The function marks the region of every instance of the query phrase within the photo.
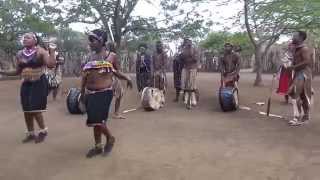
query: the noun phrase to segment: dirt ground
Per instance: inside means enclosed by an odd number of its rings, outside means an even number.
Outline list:
[[[314,87],[316,91],[315,105],[313,111],[311,124],[301,127],[289,127],[285,120],[277,118],[269,118],[259,115],[257,111],[263,111],[266,107],[258,107],[255,102],[266,100],[271,82],[271,76],[265,75],[265,87],[252,87],[254,74],[243,73],[240,82],[240,104],[254,109],[250,111],[244,110],[228,113],[224,113],[220,110],[217,97],[219,74],[201,73],[198,82],[201,95],[199,106],[191,111],[186,109],[182,104],[173,103],[174,90],[172,86],[172,74],[169,75],[169,90],[165,107],[158,111],[152,112],[136,111],[126,114],[127,119],[123,120],[110,119],[108,123],[116,138],[116,143],[112,152],[109,156],[86,159],[85,155],[88,149],[93,145],[93,141],[91,129],[85,126],[86,115],[70,115],[67,111],[65,97],[61,97],[58,101],[54,102],[49,97],[48,110],[45,114],[46,122],[49,128],[49,135],[47,141],[41,144],[22,144],[21,141],[24,137],[25,126],[19,100],[19,81],[0,81],[0,180],[7,180],[94,180],[98,179],[123,180],[215,180],[320,180],[320,112],[318,91],[320,83],[317,77],[314,81]],[[273,95],[271,113],[288,116],[291,111],[291,106],[285,105],[281,96]],[[122,109],[129,109],[139,106],[139,100],[136,90],[126,92]],[[63,88],[75,87],[80,83],[78,79],[69,78],[64,81]]]

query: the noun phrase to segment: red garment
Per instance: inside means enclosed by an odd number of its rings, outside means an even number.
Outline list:
[[[290,70],[286,70],[286,69],[282,67],[281,69],[279,82],[279,86],[277,92],[278,94],[283,95],[287,95],[288,90],[291,82],[292,80],[292,71]]]

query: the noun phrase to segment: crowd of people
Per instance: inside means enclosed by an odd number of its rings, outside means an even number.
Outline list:
[[[93,127],[93,131],[95,146],[86,153],[88,158],[101,154],[106,154],[110,152],[113,146],[115,139],[107,125],[111,103],[115,96],[114,118],[124,118],[119,111],[124,89],[120,80],[125,80],[127,87],[132,88],[133,84],[130,77],[122,73],[117,52],[113,43],[107,43],[108,33],[100,29],[96,29],[87,34],[91,52],[82,66],[81,81],[81,93],[80,100],[86,105],[87,119],[86,123],[88,127]],[[62,75],[61,68],[64,62],[64,58],[57,53],[55,45],[45,40],[45,47],[39,46],[39,37],[34,33],[26,33],[23,37],[23,44],[24,48],[17,53],[17,68],[13,71],[0,71],[2,75],[12,76],[21,75],[23,80],[21,86],[20,96],[27,129],[27,135],[23,142],[25,143],[34,141],[38,143],[43,142],[48,134],[42,113],[47,110],[47,96],[51,91],[55,100],[62,81]],[[311,51],[304,43],[307,37],[306,32],[298,31],[294,35],[288,49],[284,63],[280,71],[280,84],[277,92],[286,96],[286,102],[291,96],[293,108],[293,118],[289,121],[289,125],[301,125],[307,123],[310,118],[310,110],[312,94],[311,79],[312,81]],[[199,99],[199,93],[197,82],[198,69],[201,67],[199,53],[190,39],[185,37],[173,62],[174,78],[174,85],[176,92],[175,102],[179,101],[181,93],[183,96],[183,102],[192,106],[197,106]],[[139,92],[148,87],[153,87],[167,93],[167,81],[166,70],[168,58],[161,41],[156,41],[155,50],[151,55],[147,52],[148,46],[144,44],[140,44],[136,59],[136,78],[137,88]],[[230,82],[236,87],[240,77],[240,57],[238,52],[231,43],[225,43],[223,55],[219,59],[221,75],[221,83]],[[34,127],[34,119],[40,128],[37,135]],[[102,135],[107,139],[103,147]]]

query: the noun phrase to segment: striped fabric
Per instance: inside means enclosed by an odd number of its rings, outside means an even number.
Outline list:
[[[111,63],[108,61],[90,61],[88,62],[84,65],[83,70],[84,71],[92,69],[101,69],[103,68],[107,70],[107,72],[114,72],[115,70],[112,64],[113,63]]]

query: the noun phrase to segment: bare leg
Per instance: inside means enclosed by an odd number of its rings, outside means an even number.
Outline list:
[[[33,122],[34,117],[33,114],[29,113],[24,113],[24,116],[26,125],[28,132],[34,132],[34,120]]]
[[[292,98],[293,112],[293,116],[294,116],[292,120],[289,121],[289,124],[294,126],[301,125],[301,120],[300,122],[301,116],[301,107],[300,100],[298,100],[294,98]]]
[[[97,145],[101,144],[101,137],[102,131],[101,130],[101,126],[94,126],[93,130],[94,134],[95,145],[96,144]]]
[[[179,101],[180,91],[181,91],[178,87],[176,90],[176,96],[174,100],[174,102],[178,102]]]
[[[27,143],[32,141],[35,140],[34,126],[34,122],[33,121],[34,117],[33,114],[29,113],[24,113],[24,116],[27,129],[27,134],[26,138],[22,140],[23,143]]]
[[[34,115],[40,129],[39,132],[38,136],[36,140],[36,143],[40,143],[44,141],[48,133],[47,134],[47,129],[44,122],[43,114],[41,112],[39,113],[34,113]]]
[[[86,155],[87,158],[91,158],[102,153],[103,151],[101,141],[101,127],[99,126],[94,126],[93,130],[95,143],[95,147],[89,150],[87,154]]]
[[[298,80],[295,82],[294,90],[295,91],[291,92],[291,95],[293,108],[294,118],[290,121],[289,122],[290,125],[300,125],[302,124],[301,120],[302,116],[302,106],[301,97],[300,97],[303,92],[303,85],[304,81],[300,80]]]
[[[48,96],[52,93],[52,89],[50,88],[48,88],[48,95],[46,96],[50,97]]]
[[[46,128],[45,125],[43,115],[40,111],[39,113],[34,113],[34,116],[40,129],[45,129]]]
[[[293,108],[293,112],[294,118],[297,118],[298,119],[300,115],[300,112],[298,104],[296,99],[292,99]]]
[[[196,101],[199,102],[200,98],[200,94],[199,89],[195,89],[195,91]]]
[[[112,150],[115,140],[114,135],[113,137],[110,131],[107,126],[108,125],[104,125],[102,126],[101,127],[102,133],[104,134],[107,140],[106,145],[105,143],[104,151],[105,155],[108,154]]]
[[[301,95],[302,106],[304,113],[304,117],[303,115],[302,121],[308,121],[310,117],[309,118],[310,109],[308,99],[304,96],[306,95]]]
[[[117,119],[124,119],[126,118],[121,115],[120,114],[120,108],[122,97],[123,96],[120,96],[116,98],[115,101],[115,109],[114,116],[113,117]]]
[[[53,97],[54,102],[55,101],[57,97],[60,87],[58,86],[57,88],[53,89],[52,93]]]
[[[297,103],[298,110],[299,114],[299,119],[301,119],[302,115],[302,109],[303,111],[302,106],[302,102],[300,98],[298,98]]]
[[[192,106],[196,106],[197,104],[197,100],[195,91],[192,91],[190,97],[191,95],[190,99],[191,97],[191,104]]]
[[[285,95],[285,101],[287,105],[289,102],[289,96],[287,95]]]
[[[184,104],[187,104],[188,103],[189,93],[190,95],[189,91],[186,92],[185,90],[184,95]]]

